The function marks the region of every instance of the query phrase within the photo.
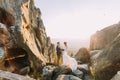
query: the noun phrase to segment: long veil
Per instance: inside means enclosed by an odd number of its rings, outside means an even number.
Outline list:
[[[63,52],[63,57],[62,55],[63,59],[63,65],[69,66],[72,70],[73,71],[77,69],[77,62],[74,58],[70,57],[67,53],[67,52],[66,48]]]

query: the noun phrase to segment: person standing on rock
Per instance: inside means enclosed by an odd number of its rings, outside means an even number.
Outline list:
[[[60,58],[62,53],[60,45],[60,42],[57,42],[56,52],[57,54],[57,63],[59,66]]]
[[[62,56],[63,60],[63,64],[61,65],[69,66],[71,69],[73,71],[77,69],[77,61],[73,58],[68,55],[68,49],[67,42],[64,42],[64,48],[62,49],[64,49],[62,53],[63,55]]]

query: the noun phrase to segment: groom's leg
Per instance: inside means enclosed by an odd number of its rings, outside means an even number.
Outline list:
[[[60,59],[59,55],[57,55],[57,65],[59,65],[59,59]]]
[[[60,55],[58,55],[58,65],[60,65]]]

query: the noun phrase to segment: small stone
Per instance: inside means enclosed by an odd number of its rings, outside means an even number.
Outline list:
[[[82,69],[86,69],[84,70],[89,71],[89,67],[88,64],[81,64],[77,66],[79,67],[77,68]]]
[[[5,57],[5,51],[3,47],[0,47],[0,59]]]
[[[59,75],[57,79],[55,80],[83,80],[75,76],[71,75]]]
[[[83,72],[79,70],[76,70],[72,72],[76,75],[74,76],[76,76],[80,78],[84,77],[83,76]]]

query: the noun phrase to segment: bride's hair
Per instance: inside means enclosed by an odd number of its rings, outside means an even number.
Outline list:
[[[64,42],[64,45],[67,46],[67,42]]]

